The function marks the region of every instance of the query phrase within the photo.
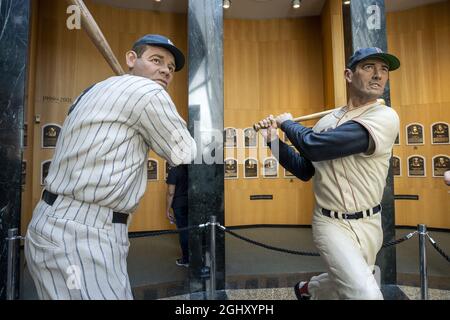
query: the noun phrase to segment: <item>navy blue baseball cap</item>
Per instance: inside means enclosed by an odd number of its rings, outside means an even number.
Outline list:
[[[390,71],[397,70],[400,66],[400,62],[398,58],[391,54],[385,53],[380,49],[376,47],[371,47],[367,48],[363,48],[356,51],[350,58],[347,65],[347,68],[351,69],[355,66],[361,61],[371,58],[378,58],[382,60],[387,63]]]
[[[171,52],[174,57],[175,61],[175,71],[179,71],[183,68],[185,63],[185,59],[184,55],[173,43],[170,39],[164,36],[155,34],[147,34],[135,42],[133,46],[134,47],[146,44],[147,45],[151,45],[165,48],[166,49]]]

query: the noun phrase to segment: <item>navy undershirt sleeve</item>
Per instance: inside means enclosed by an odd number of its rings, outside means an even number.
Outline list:
[[[278,139],[279,145],[279,151],[278,153],[273,150],[273,144],[269,142],[269,146],[272,150],[274,155],[278,160],[281,165],[287,170],[293,174],[302,181],[306,181],[310,180],[315,173],[315,169],[311,161],[303,157],[298,153],[296,152],[290,147]]]
[[[366,128],[354,121],[349,121],[336,128],[320,133],[316,133],[311,129],[303,126],[291,120],[287,120],[281,124],[281,130],[284,131],[291,142],[299,151],[302,156],[314,162],[330,160],[340,158],[359,153],[367,153],[369,146],[369,134]]]

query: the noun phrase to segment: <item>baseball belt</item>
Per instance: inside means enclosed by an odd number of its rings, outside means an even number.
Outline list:
[[[353,213],[346,213],[348,212],[341,213],[322,208],[322,214],[326,216],[331,218],[335,218],[339,219],[339,215],[340,216],[344,219],[359,219],[364,217],[368,217],[372,215],[374,215],[381,211],[381,206],[380,204],[370,209]]]
[[[127,224],[128,216],[128,214],[119,212],[113,212],[113,218],[112,223],[116,223]],[[48,205],[52,206],[53,204],[56,200],[58,196],[59,195],[50,192],[46,190],[44,190],[42,198]]]

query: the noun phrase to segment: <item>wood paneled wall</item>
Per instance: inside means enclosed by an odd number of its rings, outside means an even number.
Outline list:
[[[290,112],[294,115],[305,115],[323,110],[324,103],[322,57],[322,44],[320,40],[321,21],[319,16],[310,18],[266,20],[224,20],[224,75],[225,127],[234,127],[242,130],[250,126],[255,122],[269,115]],[[260,140],[258,149],[245,149],[242,134],[238,139],[238,149],[225,149],[225,158],[231,157],[237,158],[239,165],[239,179],[225,181],[225,225],[270,224],[310,224],[314,200],[311,183],[304,183],[295,178],[291,179],[284,178],[284,170],[279,166],[277,179],[262,177],[262,162],[265,157],[270,155],[270,151],[263,147]],[[250,156],[259,160],[259,177],[255,179],[244,179],[243,161]],[[272,195],[274,200],[250,200],[250,195]]]
[[[344,36],[342,4],[342,0],[326,0],[321,16],[322,28],[323,60],[324,94],[326,109],[333,108],[346,105],[347,101],[346,92],[346,84],[344,76],[345,64]]]
[[[450,157],[450,145],[432,145],[430,127],[433,123],[441,121],[450,123],[450,0],[401,12],[394,12],[387,15],[388,50],[398,56],[401,61],[401,68],[397,71],[391,73],[391,97],[392,105],[399,115],[401,124],[400,139],[400,145],[394,147],[394,155],[401,158],[402,176],[395,176],[395,194],[410,194],[420,196],[418,201],[396,200],[396,225],[415,225],[423,223],[431,227],[450,228],[450,188],[444,184],[443,178],[432,177],[432,157],[442,154]],[[426,177],[419,178],[407,177],[407,158],[412,155],[420,155],[426,158]],[[415,122],[424,125],[424,145],[412,146],[406,144],[406,125]]]
[[[29,79],[28,127],[29,143],[24,153],[27,164],[27,178],[23,196],[22,225],[22,234],[29,223],[33,208],[41,197],[42,187],[40,182],[41,162],[52,159],[54,150],[41,148],[41,129],[43,125],[50,123],[62,125],[72,101],[88,86],[113,75],[112,71],[91,42],[83,30],[69,30],[66,26],[66,19],[70,16],[66,13],[67,5],[66,1],[38,0],[33,2],[32,43],[38,43],[30,48],[33,59],[30,60]],[[182,50],[187,54],[187,15],[124,9],[95,4],[90,1],[85,1],[122,66],[126,71],[125,54],[131,47],[134,41],[146,33],[159,33],[168,36]],[[130,227],[130,231],[167,229],[174,228],[167,221],[165,214],[165,199],[166,187],[164,173],[164,161],[151,152],[150,157],[159,160],[158,181],[149,182],[147,191]],[[177,73],[170,87],[169,92],[181,115],[187,120],[187,68]],[[40,115],[40,123],[34,123],[34,115]]]

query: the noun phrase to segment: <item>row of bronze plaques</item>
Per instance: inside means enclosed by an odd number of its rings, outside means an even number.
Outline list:
[[[61,131],[61,127],[57,124],[47,124],[41,128],[41,136],[42,134],[41,143],[41,147],[44,148],[55,148],[56,146],[57,141]],[[28,126],[26,122],[24,125],[24,147],[28,146],[27,145],[28,131]]]
[[[224,148],[234,148],[238,146],[238,133],[241,131],[244,147],[249,148],[256,148],[258,145],[258,134],[253,128],[239,129],[230,127],[224,129]],[[42,131],[41,148],[55,148],[61,130],[61,126],[54,124],[48,124],[42,127]],[[406,126],[406,145],[423,145],[425,140],[425,133],[424,126],[419,123],[413,123]],[[449,124],[442,122],[438,122],[431,125],[431,144],[450,144],[449,133]],[[24,146],[26,146],[27,140],[27,124],[24,125]],[[396,146],[400,144],[400,137],[398,136],[395,142]],[[289,143],[288,139],[284,136],[284,140]]]
[[[267,158],[264,160],[263,171],[262,175],[266,178],[278,178],[278,161],[274,158]],[[244,178],[258,178],[258,167],[259,165],[257,159],[250,158],[245,160],[245,169]],[[150,181],[155,181],[159,180],[159,161],[155,159],[148,159],[147,164],[147,179]],[[237,161],[234,159],[226,159],[224,167],[225,172],[224,173],[226,179],[238,179]],[[41,163],[41,185],[44,185],[44,181],[48,174],[51,160],[48,160]],[[25,184],[27,162],[22,160],[22,184]],[[167,177],[168,171],[170,166],[168,165],[167,161],[164,161],[164,181]],[[285,172],[285,177],[292,177],[293,175],[286,171]]]
[[[426,167],[427,168],[426,162],[426,158],[422,156],[418,155],[413,155],[408,157],[406,161],[407,165],[407,177],[427,177]],[[432,177],[443,177],[446,171],[450,170],[450,160],[449,156],[445,155],[437,155],[432,158]],[[393,156],[392,159],[393,176],[402,176],[402,162],[401,158],[397,156]]]
[[[419,123],[413,123],[406,126],[406,145],[421,145],[425,144],[425,133],[424,126]],[[438,122],[431,125],[430,131],[431,141],[432,144],[449,144],[449,124],[442,122]],[[399,145],[399,138],[398,136],[394,144]]]
[[[265,178],[278,178],[278,161],[274,157],[269,157],[263,160],[262,175]],[[258,170],[259,164],[257,160],[253,158],[249,158],[244,161],[244,178],[259,178],[259,172]],[[239,179],[237,160],[231,158],[229,159],[225,159],[224,166],[224,175],[225,179]],[[147,176],[148,180],[158,180],[158,160],[154,159],[149,159],[147,169]],[[291,173],[285,170],[284,177],[294,177]],[[168,167],[169,167],[165,160],[165,178],[167,178]]]
[[[147,164],[147,179],[150,180],[158,180],[158,170],[159,166],[158,164],[158,160],[154,159],[148,159]],[[47,177],[49,170],[50,165],[52,160],[48,160],[41,163],[41,185],[44,185],[45,178]],[[22,161],[22,184],[24,184],[26,176],[26,161]],[[170,166],[168,164],[166,160],[165,162],[164,160],[165,164],[164,181],[167,177],[168,171]]]
[[[273,157],[269,157],[264,159],[262,169],[262,176],[265,178],[278,178],[278,167],[279,167],[277,159]],[[258,160],[254,158],[249,158],[244,161],[244,178],[259,178],[259,169],[258,171],[259,164]],[[224,160],[224,175],[225,179],[239,179],[237,160],[230,158]],[[147,169],[147,176],[148,180],[158,180],[158,160],[154,159],[149,159]],[[285,170],[284,176],[288,178],[293,177],[291,173]],[[165,178],[167,178],[168,167],[169,167],[165,160]]]
[[[274,157],[269,157],[264,160],[263,170],[262,175],[266,178],[278,178],[278,162]],[[224,177],[227,179],[235,179],[239,178],[238,171],[237,161],[234,159],[226,159],[224,165]],[[245,162],[244,178],[258,178],[258,161],[253,158],[247,158]],[[158,160],[154,159],[149,159],[147,163],[147,176],[148,180],[158,180],[158,166],[159,168]],[[165,166],[165,180],[167,177],[168,167],[169,169],[168,163],[164,160]],[[286,177],[292,177],[293,175],[288,172],[284,172]]]
[[[425,157],[418,155],[413,155],[407,158],[407,177],[427,177],[426,166],[426,161]],[[437,155],[432,158],[432,177],[443,177],[445,171],[450,170],[450,158],[446,155]],[[264,159],[262,165],[262,176],[265,178],[278,178],[278,169],[279,165],[277,159],[271,157]],[[260,164],[258,160],[253,158],[249,158],[244,160],[244,178],[259,178],[259,168]],[[224,164],[224,175],[225,179],[239,179],[238,163],[236,159],[227,158]],[[148,159],[147,166],[147,179],[151,181],[158,181],[159,165],[159,161],[155,159]],[[397,156],[393,156],[392,160],[393,176],[402,176],[402,162],[401,158]],[[48,160],[41,163],[41,185],[44,185],[44,181],[48,174],[51,161]],[[22,184],[25,184],[27,161],[22,161]],[[168,163],[164,160],[164,180],[166,179],[169,167]],[[284,169],[284,178],[292,178],[293,176],[290,172]]]

